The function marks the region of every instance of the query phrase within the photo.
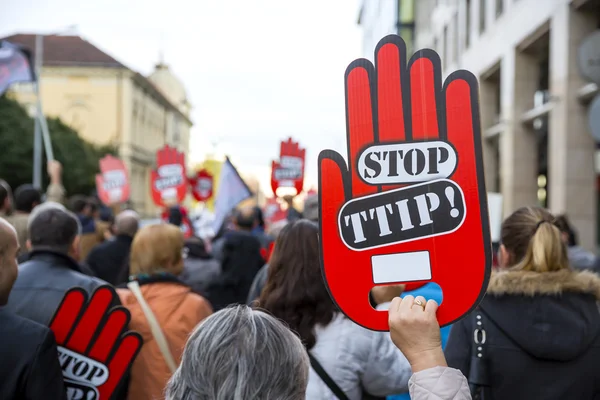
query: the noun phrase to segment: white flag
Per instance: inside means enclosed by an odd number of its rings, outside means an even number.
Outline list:
[[[228,213],[242,201],[252,196],[252,193],[228,158],[227,158],[222,167],[219,178],[218,192],[216,193],[213,226],[214,232],[218,233]]]

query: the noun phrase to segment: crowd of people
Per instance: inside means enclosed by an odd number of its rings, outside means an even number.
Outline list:
[[[382,399],[409,396],[413,399],[596,399],[600,397],[600,371],[592,367],[600,353],[600,278],[596,273],[596,258],[577,247],[575,235],[565,216],[557,218],[542,208],[526,207],[515,211],[503,223],[496,265],[485,298],[473,313],[451,326],[440,329],[435,316],[441,298],[424,294],[429,292],[403,285],[375,286],[369,296],[373,307],[389,314],[390,332],[370,331],[352,322],[337,309],[322,278],[319,251],[318,195],[308,196],[303,212],[290,208],[287,220],[267,232],[261,210],[257,206],[233,210],[230,222],[211,240],[187,234],[189,227],[177,206],[170,207],[164,222],[140,227],[140,216],[132,209],[113,214],[93,198],[77,195],[68,197],[61,183],[61,164],[53,161],[48,166],[50,182],[45,194],[30,184],[13,189],[0,179],[0,352],[4,357],[0,369],[0,399],[64,399],[66,395],[55,337],[47,326],[67,291],[78,286],[90,294],[101,285],[111,284],[119,294],[115,303],[126,307],[130,314],[129,329],[140,334],[144,344],[116,395],[116,399],[221,400]]]

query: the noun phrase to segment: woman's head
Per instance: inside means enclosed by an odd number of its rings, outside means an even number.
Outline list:
[[[538,207],[523,207],[514,212],[503,222],[501,232],[501,243],[499,260],[500,266],[539,272],[547,272],[570,268],[565,244],[562,239],[560,230],[555,224],[555,217],[545,209]]]
[[[321,274],[317,225],[307,220],[297,220],[286,225],[279,234],[271,257],[269,261],[268,278],[259,300],[259,305],[287,323],[293,331],[297,332],[308,349],[315,345],[314,327],[318,324],[326,325],[332,320],[336,309],[329,295]]]
[[[246,306],[237,306],[224,309],[203,320],[194,331],[188,340],[183,353],[181,364],[167,385],[166,396],[167,400],[246,399],[304,400],[308,380],[309,362],[305,349],[296,336],[280,322],[266,313],[252,309]]]
[[[184,238],[180,228],[174,225],[168,224],[157,224],[153,225],[149,225],[139,230],[135,236],[131,247],[130,264],[131,274],[135,275],[140,274],[151,274],[159,272],[169,272],[177,275],[182,272],[183,264],[183,256]]]

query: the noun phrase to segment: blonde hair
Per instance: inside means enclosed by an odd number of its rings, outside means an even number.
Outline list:
[[[170,224],[155,224],[144,227],[138,231],[134,239],[131,247],[130,264],[130,271],[132,275],[145,274],[151,274],[159,272],[168,272],[177,275],[182,272],[183,264],[183,260],[182,253],[184,245],[184,238],[180,228]]]
[[[503,222],[501,232],[501,241],[510,255],[509,263],[515,269],[539,272],[545,272],[556,271],[570,268],[568,258],[566,246],[562,240],[560,229],[555,224],[555,218],[551,213],[541,207],[523,207],[514,212]]]

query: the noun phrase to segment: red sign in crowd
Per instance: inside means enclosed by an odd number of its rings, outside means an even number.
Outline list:
[[[287,141],[282,141],[280,147],[280,157],[278,161],[272,161],[271,186],[272,190],[275,196],[277,196],[277,189],[285,187],[288,188],[295,188],[297,195],[303,190],[305,162],[305,149],[301,148],[298,143],[289,138]]]

